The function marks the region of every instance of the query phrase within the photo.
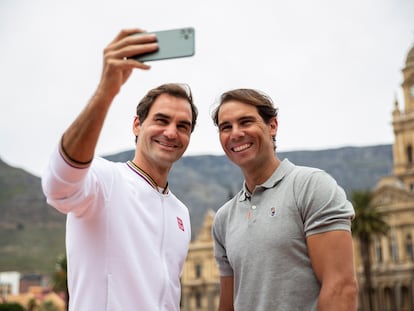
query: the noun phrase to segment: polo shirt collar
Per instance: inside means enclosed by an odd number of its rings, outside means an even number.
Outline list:
[[[267,189],[272,188],[277,184],[287,175],[294,169],[295,165],[288,160],[289,159],[284,159],[270,177],[264,183],[260,185],[256,185],[255,189],[259,188],[263,188]],[[239,201],[245,201],[245,200],[250,198],[251,194],[247,189],[245,181],[243,183],[243,187],[239,195]]]

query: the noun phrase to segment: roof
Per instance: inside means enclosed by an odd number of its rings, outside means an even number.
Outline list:
[[[414,45],[413,45],[407,55],[406,62],[407,68],[409,65],[414,66]]]

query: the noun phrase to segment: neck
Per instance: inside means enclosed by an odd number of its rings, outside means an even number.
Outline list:
[[[256,186],[261,184],[265,182],[274,172],[280,164],[281,162],[276,156],[270,161],[257,161],[260,162],[257,166],[246,168],[241,168],[245,179],[247,189],[252,193]]]

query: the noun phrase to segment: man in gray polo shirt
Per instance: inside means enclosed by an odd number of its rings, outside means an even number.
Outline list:
[[[256,311],[282,310],[286,311],[323,310],[348,311],[357,309],[357,285],[353,263],[352,240],[350,226],[354,211],[343,190],[330,175],[320,169],[296,166],[287,159],[280,161],[275,152],[275,139],[278,127],[277,110],[268,96],[258,91],[250,89],[236,89],[223,94],[218,106],[213,112],[212,118],[219,131],[221,145],[229,159],[241,168],[245,179],[244,185],[240,192],[218,210],[213,224],[214,250],[220,273],[220,297],[219,310]]]

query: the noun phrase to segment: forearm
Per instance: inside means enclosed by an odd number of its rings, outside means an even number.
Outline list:
[[[234,295],[234,280],[233,276],[224,276],[220,277],[220,295],[218,311],[233,311],[234,309],[233,303]]]
[[[70,126],[62,136],[61,148],[61,152],[65,159],[71,164],[77,167],[86,167],[92,159],[94,154],[96,145],[107,113],[112,101],[131,74],[134,68],[139,68],[147,71],[150,67],[145,64],[129,58],[130,56],[148,53],[157,50],[156,36],[153,34],[148,34],[137,36],[131,36],[131,34],[142,33],[141,29],[132,29],[122,30],[116,37],[104,50],[104,64],[100,82],[96,92],[86,107],[74,122]]]
[[[66,160],[79,167],[86,166],[92,160],[98,140],[101,131],[108,111],[113,98],[109,98],[102,96],[94,95],[91,99],[88,104],[75,120],[63,134],[61,144],[61,151]]]

